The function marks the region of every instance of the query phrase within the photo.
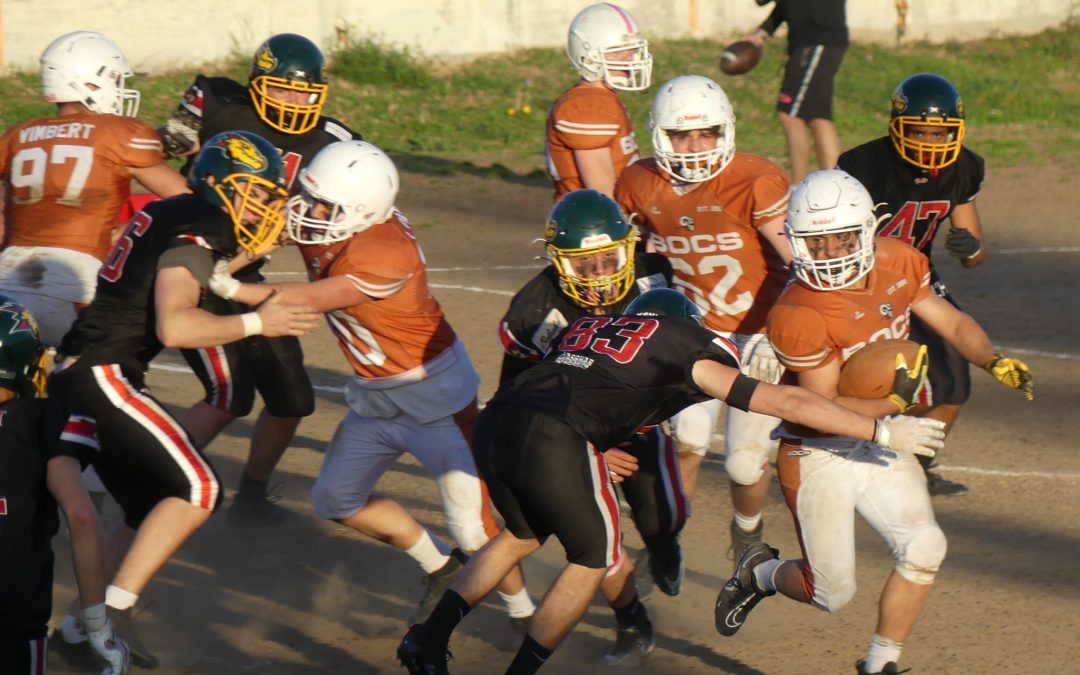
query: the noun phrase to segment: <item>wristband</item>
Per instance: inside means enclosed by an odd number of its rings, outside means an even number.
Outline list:
[[[244,338],[262,334],[263,330],[263,323],[260,315],[256,312],[250,312],[239,315],[243,324]]]
[[[95,632],[104,627],[107,619],[106,604],[103,602],[98,604],[84,609],[82,613],[83,621],[85,628],[87,632]]]
[[[888,447],[890,436],[889,423],[874,419],[875,427],[873,441],[877,444],[884,447]]]

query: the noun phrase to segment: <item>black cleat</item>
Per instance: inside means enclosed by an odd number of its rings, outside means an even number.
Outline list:
[[[619,626],[615,644],[604,657],[604,663],[608,666],[639,667],[655,647],[654,630],[644,605],[640,605],[640,615],[633,626]]]
[[[969,490],[968,486],[964,484],[950,480],[942,476],[938,472],[931,470],[925,470],[928,491],[931,496],[957,496],[967,494]]]
[[[449,559],[442,568],[424,576],[422,581],[425,587],[424,595],[409,620],[410,625],[420,623],[426,620],[454,579],[468,561],[468,556],[455,547],[451,552]]]
[[[407,669],[410,675],[449,675],[447,663],[452,656],[448,650],[439,650],[431,645],[426,626],[422,624],[417,624],[412,626],[399,644],[397,651],[397,657],[402,665]]]
[[[763,543],[756,543],[747,548],[737,564],[735,574],[724,586],[718,596],[714,613],[715,627],[720,634],[726,636],[734,636],[742,626],[751,610],[764,598],[775,594],[775,591],[767,592],[759,589],[754,580],[753,569],[762,563],[778,558],[778,551]]]
[[[894,662],[888,662],[878,671],[871,672],[865,669],[865,663],[863,660],[859,660],[856,664],[858,675],[897,675],[908,672],[909,668],[902,671],[898,670],[898,665]]]
[[[291,517],[292,512],[277,503],[282,498],[276,492],[280,485],[280,482],[266,492],[241,489],[237,492],[225,514],[227,525],[234,527],[246,528],[253,527],[271,527],[281,525]]]
[[[133,609],[119,610],[108,608],[109,617],[112,622],[115,635],[126,642],[130,650],[131,664],[144,669],[154,669],[158,667],[160,661],[143,644],[138,637],[134,618]]]
[[[677,539],[673,539],[668,543],[662,546],[656,545],[649,549],[648,561],[650,574],[655,585],[664,593],[670,596],[676,596],[681,592],[684,576],[685,566],[681,548]]]

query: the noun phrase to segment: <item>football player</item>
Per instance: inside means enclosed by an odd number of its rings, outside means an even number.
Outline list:
[[[38,319],[43,345],[56,348],[76,317],[77,312],[93,298],[98,271],[112,244],[119,211],[129,198],[131,178],[163,198],[188,191],[184,177],[163,163],[161,142],[151,128],[135,119],[140,93],[128,87],[131,70],[121,50],[104,35],[80,30],[57,38],[42,52],[40,74],[43,97],[57,108],[54,116],[31,119],[7,130],[0,139],[0,177],[8,201],[0,266],[0,291],[18,299]]]
[[[946,78],[925,72],[905,79],[893,93],[889,134],[841,154],[837,167],[853,175],[867,188],[881,213],[891,214],[880,223],[878,234],[899,239],[923,252],[930,260],[931,290],[956,306],[935,267],[932,255],[935,236],[946,219],[950,222],[944,248],[966,268],[975,268],[986,259],[987,250],[975,201],[985,176],[984,160],[963,145],[966,125],[964,104],[957,90]],[[935,404],[925,415],[945,421],[950,430],[970,392],[971,383],[967,360],[916,316],[912,322],[912,339],[928,346],[930,359],[929,377]],[[932,495],[953,495],[967,493],[967,487],[930,470],[931,459],[921,458]]]
[[[303,335],[316,325],[318,316],[311,308],[289,305],[276,298],[243,315],[216,316],[198,307],[216,260],[243,254],[257,255],[275,243],[284,225],[284,164],[275,148],[262,138],[246,132],[225,132],[206,141],[194,163],[187,182],[194,193],[154,202],[133,217],[99,273],[97,293],[60,344],[60,364],[49,378],[49,394],[97,419],[100,450],[93,463],[99,475],[124,512],[124,523],[110,537],[106,570],[116,570],[105,596],[107,605],[128,618],[139,594],[178,548],[218,507],[221,497],[218,475],[187,432],[144,387],[149,363],[163,348],[200,348],[237,341],[253,335]],[[135,664],[154,665],[157,660],[128,634]]]
[[[654,100],[650,122],[655,156],[629,167],[616,186],[615,199],[642,229],[649,249],[668,256],[674,270],[674,284],[702,309],[706,326],[734,342],[741,350],[744,372],[760,380],[775,383],[782,372],[764,334],[766,313],[785,283],[790,251],[783,234],[783,217],[790,185],[780,168],[766,158],[735,150],[735,115],[726,94],[712,79],[690,74],[663,83]],[[730,529],[733,561],[748,544],[761,540],[763,528],[761,512],[770,480],[768,462],[776,444],[768,437],[778,420],[728,407],[725,431],[726,469],[731,481],[733,519]],[[718,399],[682,411],[674,424],[684,484],[689,496],[695,491],[700,465],[710,445],[722,405]]]
[[[649,87],[653,62],[646,39],[636,21],[627,10],[610,3],[598,3],[582,9],[571,22],[567,40],[567,52],[571,67],[581,76],[580,82],[562,94],[549,109],[546,124],[545,151],[547,170],[554,184],[556,201],[569,192],[583,188],[595,189],[611,197],[616,180],[626,167],[640,158],[630,115],[616,91],[643,91]]]
[[[312,492],[315,513],[408,553],[425,572],[426,591],[416,614],[424,617],[462,566],[463,555],[481,548],[498,530],[469,448],[477,407],[478,378],[466,349],[446,319],[427,283],[425,259],[406,217],[394,208],[400,180],[394,164],[379,148],[361,141],[345,141],[326,146],[300,175],[301,193],[288,202],[288,234],[298,244],[312,282],[287,284],[246,284],[221,273],[211,287],[224,297],[257,306],[273,294],[285,300],[309,304],[324,314],[354,374],[346,389],[350,411],[337,428]],[[405,451],[416,457],[435,481],[441,495],[447,526],[459,548],[452,550],[418,523],[399,503],[375,490],[380,478]],[[516,627],[522,629],[535,609],[517,571],[500,588]]]
[[[296,195],[295,175],[324,147],[335,142],[361,138],[342,123],[321,113],[328,93],[324,55],[314,43],[302,36],[288,33],[271,36],[255,52],[247,87],[225,77],[197,76],[175,111],[159,132],[170,156],[193,155],[205,140],[225,130],[246,130],[262,136],[280,151],[285,167],[285,186]],[[289,514],[267,494],[272,472],[290,443],[300,420],[314,411],[314,391],[305,368],[300,343],[294,337],[272,338],[261,336],[207,349],[183,350],[184,357],[204,385],[206,397],[186,412],[181,421],[201,449],[234,419],[247,415],[252,410],[256,389],[263,397],[264,407],[254,425],[248,457],[236,495],[226,515],[229,523],[240,525],[262,525],[280,522]],[[252,308],[210,295],[202,308],[222,316],[247,313]],[[254,284],[262,280],[259,262],[238,273],[239,278]]]
[[[130,662],[126,643],[115,637],[105,606],[103,539],[99,518],[79,474],[98,446],[92,418],[69,414],[57,401],[39,398],[44,356],[35,322],[25,307],[8,297],[0,295],[0,522],[0,659],[6,674],[39,675],[46,672],[47,623],[51,614],[54,558],[50,542],[59,527],[57,508],[61,510],[69,527],[73,559],[87,640],[94,653],[106,662],[105,675],[124,675]]]
[[[671,285],[671,268],[667,259],[656,253],[634,254],[638,234],[612,199],[594,190],[579,190],[566,194],[551,211],[544,241],[550,263],[514,296],[498,330],[505,351],[500,381],[504,383],[540,361],[559,332],[581,317],[619,314],[643,291]],[[626,447],[609,449],[604,452],[613,480],[620,483],[648,553],[650,573],[659,588],[668,595],[678,595],[683,581],[683,559],[677,538],[690,512],[679,478],[674,443],[655,426],[634,436]],[[653,629],[644,605],[639,600],[634,581],[634,563],[623,556],[623,564],[605,578],[600,590],[615,612],[618,629],[616,644],[604,659],[609,665],[628,664],[651,652],[654,646]]]
[[[875,235],[874,199],[855,178],[838,169],[812,173],[793,191],[785,227],[792,246],[795,282],[789,285],[768,314],[768,336],[790,380],[845,407],[876,419],[908,411],[925,384],[925,347],[916,364],[897,363],[896,383],[890,396],[877,399],[838,397],[837,388],[842,364],[861,347],[875,340],[909,337],[909,319],[913,313],[949,342],[970,362],[984,367],[999,381],[1032,397],[1032,380],[1024,363],[995,352],[987,334],[971,317],[931,291],[928,259],[909,244]],[[775,432],[781,440],[777,463],[781,487],[794,518],[803,558],[781,561],[776,550],[761,542],[748,547],[718,598],[715,617],[719,633],[734,635],[758,601],[777,592],[832,613],[842,608],[855,593],[854,513],[858,513],[885,539],[893,553],[894,568],[882,592],[878,622],[865,659],[858,664],[859,674],[896,673],[902,646],[922,610],[946,550],[946,538],[935,519],[923,472],[914,454],[809,425],[786,422]],[[933,450],[916,453],[933,456]]]
[[[783,417],[838,433],[851,433],[866,440],[888,438],[888,444],[899,450],[938,446],[941,434],[937,421],[898,417],[883,423],[852,412],[806,390],[765,384],[741,374],[738,349],[729,341],[702,327],[702,316],[694,303],[676,290],[660,288],[641,294],[621,315],[580,317],[556,338],[543,361],[501,386],[479,417],[473,447],[478,466],[508,527],[471,559],[424,623],[412,626],[398,647],[398,656],[411,674],[446,673],[447,647],[451,633],[463,617],[489,593],[494,579],[539,549],[548,536],[555,535],[565,549],[567,563],[538,608],[528,634],[507,672],[515,675],[536,672],[583,616],[608,570],[618,563],[621,553],[618,505],[602,451],[628,440],[644,426],[659,424],[684,407],[711,397],[725,398],[730,405]]]

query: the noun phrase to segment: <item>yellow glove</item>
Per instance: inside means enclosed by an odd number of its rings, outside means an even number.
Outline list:
[[[899,407],[899,413],[904,413],[916,405],[930,405],[926,379],[928,364],[927,345],[920,345],[914,366],[910,370],[902,353],[897,353],[895,361],[895,375],[894,382],[891,392],[887,398]]]
[[[1033,380],[1025,363],[1018,359],[1007,357],[1000,353],[996,353],[994,358],[983,367],[997,380],[1008,387],[1021,390],[1027,400],[1033,400]]]

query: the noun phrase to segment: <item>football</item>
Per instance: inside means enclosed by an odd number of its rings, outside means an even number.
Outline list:
[[[838,393],[842,396],[864,399],[882,398],[888,396],[892,388],[895,375],[895,358],[897,353],[903,353],[909,367],[914,365],[919,347],[919,343],[902,339],[888,339],[871,342],[853,354],[842,367],[838,385]]]
[[[747,73],[759,63],[762,55],[762,48],[749,40],[740,40],[727,46],[722,53],[720,59],[720,70],[729,75],[739,75]]]

